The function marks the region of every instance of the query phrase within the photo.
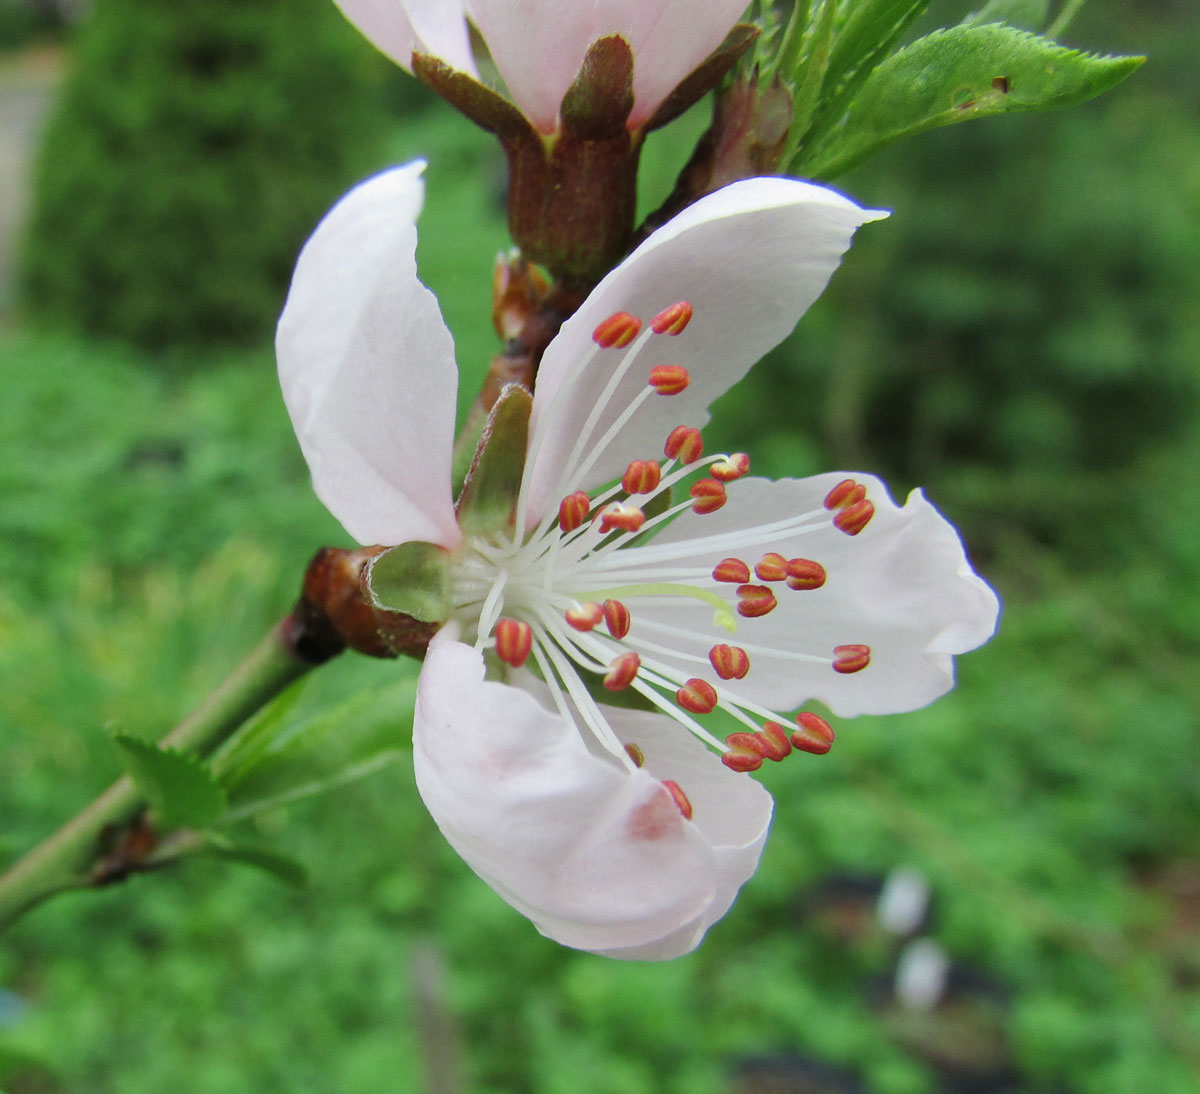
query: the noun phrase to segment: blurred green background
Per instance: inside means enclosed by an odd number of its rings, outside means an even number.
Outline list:
[[[417,799],[406,758],[344,791],[259,816],[253,835],[303,858],[312,876],[303,889],[211,860],[46,905],[0,946],[0,1088],[8,1094],[315,1091],[778,1092],[1186,1094],[1200,1088],[1200,733],[1197,729],[1200,559],[1200,239],[1200,88],[1192,59],[1200,23],[1193,0],[1092,0],[1066,37],[1070,45],[1151,56],[1129,84],[1075,112],[965,125],[894,146],[838,185],[894,217],[864,230],[829,291],[788,342],[718,406],[711,447],[747,447],[760,473],[800,475],[839,466],[883,473],[898,494],[919,483],[955,521],[1006,605],[1000,637],[960,663],[960,688],[925,712],[841,723],[833,752],[761,772],[779,807],[761,869],[697,953],[667,965],[628,965],[558,949],[497,898],[446,847]],[[275,383],[269,335],[296,249],[325,207],[358,176],[419,154],[431,161],[419,262],[454,331],[468,399],[495,347],[488,317],[491,257],[506,244],[499,198],[504,164],[491,142],[376,57],[322,0],[97,1],[92,18],[67,31],[53,7],[0,0],[0,864],[41,838],[117,773],[111,731],[155,736],[197,702],[289,604],[311,551],[346,538],[313,497]],[[346,657],[318,673],[286,717],[333,735],[407,739],[413,669]],[[925,1010],[896,1000],[896,966],[913,942],[884,930],[873,909],[882,880],[899,867],[920,873],[932,894],[918,937],[933,940],[951,965],[944,993]],[[704,117],[693,113],[652,140],[644,174],[646,207],[664,194]]]

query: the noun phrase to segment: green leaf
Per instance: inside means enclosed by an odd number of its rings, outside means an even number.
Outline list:
[[[504,387],[491,411],[471,468],[457,503],[459,523],[468,534],[483,534],[504,529],[512,519],[524,470],[532,396],[527,389],[517,384],[510,384]]]
[[[292,684],[252,716],[211,758],[211,767],[223,786],[227,787],[248,772],[271,747],[276,738],[282,734],[309,682],[310,677],[304,677]]]
[[[839,125],[801,153],[792,170],[809,177],[827,179],[839,175],[891,141],[926,130],[986,116],[1021,111],[1043,111],[1075,106],[1113,87],[1141,65],[1145,58],[1100,56],[1072,50],[1031,34],[996,24],[983,26],[960,26],[937,31],[899,51],[873,71]]]
[[[440,623],[449,617],[450,605],[447,553],[445,548],[429,543],[414,541],[391,548],[369,561],[364,574],[366,585],[375,607],[408,615],[421,622]]]
[[[308,881],[308,870],[302,863],[290,857],[265,848],[212,839],[203,853],[248,865],[270,874],[280,881],[294,888],[304,887]]]
[[[1010,26],[1033,31],[1039,30],[1045,26],[1049,12],[1049,0],[989,0],[982,9],[968,15],[963,21],[963,25],[981,25],[991,23],[1004,23]]]
[[[209,769],[196,757],[162,747],[135,737],[119,735],[113,738],[128,771],[154,810],[161,825],[167,828],[205,828],[217,822],[226,811],[226,798],[223,790]]]

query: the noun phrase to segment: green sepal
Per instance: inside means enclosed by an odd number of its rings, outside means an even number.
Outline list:
[[[961,26],[936,31],[894,54],[872,72],[837,128],[803,150],[791,169],[810,178],[833,179],[891,141],[933,128],[1003,113],[1053,110],[1077,105],[1115,86],[1143,64],[1144,58],[1099,56],[1069,49],[1044,38],[998,24]]]
[[[225,792],[209,768],[196,757],[170,749],[164,749],[151,742],[125,735],[112,737],[127,770],[157,815],[158,823],[164,828],[205,828],[214,824],[224,815],[227,805]]]
[[[577,140],[603,140],[617,135],[623,130],[634,103],[633,84],[633,55],[629,45],[619,34],[596,39],[589,47],[577,76],[561,101],[560,114],[563,129]]]
[[[484,535],[505,529],[512,520],[524,471],[532,397],[527,389],[517,384],[508,384],[502,391],[491,411],[477,449],[475,458],[457,502],[458,518],[463,531],[470,535]]]
[[[401,613],[424,623],[440,623],[448,618],[450,611],[450,591],[448,553],[445,548],[426,542],[414,541],[393,547],[371,559],[364,568],[363,581],[374,608]]]
[[[970,13],[963,21],[963,25],[981,25],[991,23],[1003,23],[1010,26],[1031,31],[1038,31],[1046,24],[1049,12],[1049,0],[989,0],[979,11]]]

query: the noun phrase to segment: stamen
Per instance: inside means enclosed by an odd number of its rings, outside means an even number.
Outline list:
[[[835,647],[833,668],[837,672],[843,674],[850,674],[858,672],[864,669],[870,664],[871,656],[871,651],[869,646],[861,644],[850,644]]]
[[[777,606],[777,600],[773,593],[767,586],[747,584],[738,587],[737,592],[739,599],[737,610],[739,614],[746,618],[756,618],[766,615]]]
[[[641,666],[640,656],[634,652],[627,652],[613,659],[610,663],[608,672],[603,679],[604,687],[611,691],[619,691],[628,688],[636,678]]]
[[[593,340],[603,348],[624,348],[639,334],[641,327],[641,320],[627,313],[618,312],[601,322],[593,331]]]
[[[604,612],[600,604],[588,602],[577,607],[569,609],[564,613],[566,621],[573,629],[582,632],[589,632],[604,619]]]
[[[684,686],[676,691],[676,700],[679,705],[690,712],[696,714],[705,714],[710,713],[716,708],[718,700],[717,692],[708,682],[698,678],[689,678]]]
[[[532,627],[527,623],[509,618],[502,618],[497,621],[494,632],[496,641],[496,653],[500,660],[515,668],[520,668],[526,661],[532,649],[533,639]]]
[[[646,460],[633,460],[629,465],[622,479],[622,487],[629,494],[648,494],[657,489],[661,480],[661,467],[658,462]]]
[[[767,746],[765,757],[775,762],[779,762],[792,752],[792,747],[787,733],[779,723],[772,721],[767,721],[758,735],[763,744]]]
[[[841,510],[834,518],[833,524],[847,535],[857,535],[864,529],[874,515],[875,510],[872,502],[864,499],[856,502]]]
[[[719,644],[712,647],[709,653],[709,660],[717,674],[723,679],[743,679],[747,674],[750,667],[749,657],[744,649],[726,644]]]
[[[559,514],[559,525],[562,532],[567,533],[572,531],[581,526],[587,518],[591,503],[587,494],[581,490],[563,498],[560,503]]]
[[[720,482],[711,478],[702,478],[693,483],[688,492],[694,500],[691,507],[695,513],[702,515],[714,512],[722,507],[727,499],[725,488]]]
[[[602,609],[603,617],[610,635],[619,640],[625,638],[629,631],[631,624],[631,614],[628,608],[621,601],[614,599],[607,599],[603,602]]]
[[[649,383],[658,394],[668,396],[679,394],[687,388],[690,382],[690,374],[684,366],[676,365],[660,365],[651,369],[649,377]]]
[[[709,469],[714,478],[722,482],[729,482],[734,481],[748,474],[750,467],[750,459],[747,453],[734,453],[711,465]]]
[[[615,529],[630,532],[636,532],[641,528],[646,519],[643,511],[635,506],[622,503],[615,503],[602,510],[599,516],[599,531],[603,534],[607,534]]]
[[[760,581],[782,581],[788,576],[788,561],[780,554],[773,552],[768,552],[756,565],[754,571]]]
[[[726,766],[740,773],[746,773],[762,768],[762,757],[755,752],[734,747],[722,754],[721,759]]]
[[[739,559],[731,557],[722,560],[712,571],[712,578],[718,582],[741,584],[748,582],[750,577],[750,570],[748,564]]]
[[[651,326],[655,333],[673,335],[678,335],[684,330],[692,318],[693,312],[692,305],[685,300],[674,304],[663,310],[651,320]]]
[[[645,759],[642,749],[637,745],[633,743],[628,743],[624,746],[626,752],[636,767],[640,768],[644,765]]]
[[[825,584],[827,577],[824,567],[819,563],[809,559],[796,558],[787,561],[787,584],[789,588],[796,590],[812,590],[820,588]]]
[[[841,509],[854,504],[866,498],[866,488],[851,478],[838,483],[827,495],[824,501],[825,508],[830,510]]]
[[[703,455],[703,447],[701,435],[699,429],[682,425],[674,428],[667,438],[664,448],[664,453],[668,458],[677,459],[684,464],[693,463]]]
[[[834,731],[828,722],[814,713],[803,711],[794,716],[799,728],[791,733],[790,742],[795,748],[812,754],[823,755],[831,749],[834,738]]]
[[[677,783],[672,780],[662,780],[662,785],[668,790],[681,814],[688,820],[693,819],[693,808],[687,796]]]

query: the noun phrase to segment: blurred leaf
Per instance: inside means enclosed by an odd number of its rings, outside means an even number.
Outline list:
[[[232,784],[245,775],[270,748],[276,736],[282,732],[304,691],[309,678],[301,678],[262,708],[216,753],[211,762],[212,767],[224,785]]]
[[[285,884],[294,888],[299,888],[308,884],[308,871],[304,865],[291,857],[260,847],[217,840],[211,840],[204,853],[250,866],[272,875]]]
[[[118,735],[113,738],[127,769],[157,814],[162,825],[169,828],[205,828],[216,822],[225,811],[226,801],[224,792],[208,768],[193,756],[160,747],[138,738]]]
[[[1040,30],[1047,21],[1049,5],[1047,0],[989,0],[982,9],[968,15],[963,21],[963,25],[982,25],[992,23],[1004,23],[1010,26],[1033,31]]]
[[[891,141],[937,127],[1002,113],[1059,109],[1080,104],[1121,82],[1145,61],[1140,57],[1112,57],[1081,53],[1011,27],[994,25],[960,26],[934,32],[900,51],[874,70],[838,127],[804,150],[793,168],[805,176],[826,179],[839,175]]]

